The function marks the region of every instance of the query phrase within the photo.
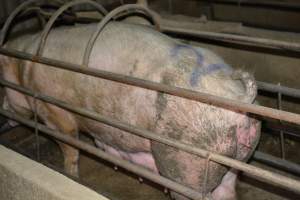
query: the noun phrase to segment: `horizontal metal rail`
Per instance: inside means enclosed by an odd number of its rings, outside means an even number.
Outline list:
[[[276,40],[263,38],[244,36],[229,34],[213,32],[196,30],[189,29],[177,27],[173,27],[168,25],[164,23],[161,23],[161,31],[167,33],[178,34],[196,37],[200,38],[213,40],[218,41],[222,41],[247,45],[254,46],[262,47],[286,51],[291,51],[295,52],[300,53],[300,45],[299,43],[295,43]]]
[[[269,129],[275,131],[274,133],[280,132],[280,130],[283,130],[286,134],[296,137],[298,137],[299,139],[300,135],[300,127],[289,125],[291,124],[285,124],[271,123],[270,124],[269,122],[264,124],[264,128]]]
[[[300,165],[294,163],[286,160],[281,159],[277,157],[264,153],[259,151],[255,151],[252,157],[253,159],[262,163],[264,163],[270,166],[275,167],[278,169],[279,169],[295,174],[299,176],[300,174]]]
[[[43,125],[39,124],[36,127],[36,123],[34,121],[26,119],[13,113],[0,109],[0,114],[6,117],[14,120],[30,127],[35,128],[51,136],[56,139],[73,146],[81,150],[85,151],[89,153],[112,163],[138,175],[148,179],[154,182],[164,186],[185,196],[194,199],[201,199],[203,194],[173,181],[152,172],[144,168],[131,163],[113,155],[106,153],[100,149],[74,138],[66,135],[57,131],[52,130]]]
[[[3,86],[8,87],[38,99],[55,105],[67,110],[86,117],[116,128],[129,132],[142,137],[162,143],[199,156],[204,158],[208,158],[212,161],[240,170],[260,180],[291,190],[295,192],[300,193],[300,182],[268,171],[250,165],[243,162],[201,149],[195,147],[191,147],[191,145],[180,142],[170,138],[165,137],[137,127],[131,125],[117,120],[102,116],[94,112],[81,108],[66,103],[51,97],[38,93],[36,93],[30,90],[15,84],[6,81],[0,78],[0,82]]]
[[[159,83],[141,79],[97,69],[91,67],[87,68],[80,65],[64,62],[57,60],[34,55],[24,52],[9,49],[0,47],[0,54],[2,54],[13,57],[39,63],[45,64],[54,67],[97,77],[117,82],[135,86],[165,93],[197,101],[204,103],[237,111],[247,112],[288,122],[294,123],[300,125],[300,115],[294,113],[283,111],[278,110],[266,107],[257,105],[244,103],[236,100],[233,100],[208,94],[194,91],[182,88],[171,86]]]
[[[205,0],[212,3],[221,4],[234,4],[240,6],[244,6],[242,5],[249,6],[262,6],[266,7],[266,6],[270,7],[279,8],[284,8],[288,9],[299,10],[300,8],[300,4],[298,3],[284,2],[265,0]]]
[[[255,82],[257,83],[258,89],[265,91],[276,93],[282,93],[280,94],[296,98],[300,98],[300,89],[291,88],[279,85],[277,85],[269,83],[259,81]]]

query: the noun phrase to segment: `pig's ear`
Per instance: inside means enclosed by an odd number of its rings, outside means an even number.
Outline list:
[[[241,98],[242,101],[248,103],[253,103],[257,95],[257,85],[255,79],[253,75],[247,72],[241,70],[237,70],[232,74],[232,78],[235,79],[239,79],[243,84],[245,89],[245,93]]]

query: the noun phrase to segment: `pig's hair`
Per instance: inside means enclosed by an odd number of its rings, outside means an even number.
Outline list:
[[[212,75],[213,78],[223,80],[229,80],[240,81],[244,87],[245,91],[245,93],[240,95],[239,99],[244,102],[251,103],[253,103],[257,95],[257,87],[255,79],[253,73],[242,69],[238,69],[236,70],[224,71],[222,70],[217,72]]]
[[[231,76],[233,80],[241,80],[244,85],[246,92],[246,93],[242,99],[246,102],[251,103],[253,103],[257,95],[257,85],[254,77],[252,73],[251,75],[249,72],[238,69],[233,72]]]

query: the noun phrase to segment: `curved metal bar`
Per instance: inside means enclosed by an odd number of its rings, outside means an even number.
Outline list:
[[[35,3],[38,3],[38,0],[30,0],[26,1],[21,4],[15,9],[14,10],[9,16],[5,22],[5,23],[0,33],[0,46],[2,46],[4,42],[7,32],[12,22],[18,14],[22,11],[28,6]]]
[[[154,12],[144,6],[136,4],[128,4],[119,7],[113,10],[108,14],[101,21],[97,26],[96,30],[90,39],[88,43],[84,54],[83,61],[83,65],[86,66],[88,65],[89,58],[93,47],[95,42],[103,28],[109,23],[112,18],[121,13],[125,11],[127,11],[133,9],[141,11],[151,17],[157,30],[160,30],[160,26]]]
[[[65,4],[58,9],[51,17],[47,23],[44,29],[41,34],[41,38],[38,47],[36,55],[39,56],[42,54],[46,41],[46,40],[51,28],[58,17],[67,9],[76,5],[82,4],[86,4],[86,3],[90,4],[96,8],[99,12],[103,14],[104,17],[107,13],[108,13],[104,7],[98,3],[94,1],[90,0],[75,0]]]

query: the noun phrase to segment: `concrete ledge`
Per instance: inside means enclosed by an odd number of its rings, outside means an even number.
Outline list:
[[[82,185],[43,165],[29,159],[5,147],[0,145],[0,199],[7,200],[108,200],[108,199]]]

